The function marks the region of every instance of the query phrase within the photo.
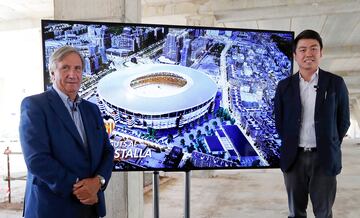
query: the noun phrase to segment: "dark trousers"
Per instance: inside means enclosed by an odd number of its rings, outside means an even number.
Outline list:
[[[78,210],[77,218],[99,218],[99,216],[97,214],[95,206],[83,205],[80,208],[79,212]]]
[[[332,207],[335,199],[337,182],[336,181],[336,176],[327,176],[319,165],[317,152],[309,152],[299,151],[297,159],[293,167],[288,172],[284,173],[284,179],[288,197],[289,214],[289,218],[307,218],[306,210],[308,203],[308,198],[309,194],[313,207],[313,211],[316,218],[332,218]]]

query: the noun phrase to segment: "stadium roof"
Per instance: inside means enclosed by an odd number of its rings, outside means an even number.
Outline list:
[[[104,100],[113,105],[131,112],[149,115],[157,115],[184,110],[202,104],[215,96],[217,91],[217,86],[213,80],[203,72],[187,67],[174,65],[160,64],[147,64],[123,69],[110,74],[99,81],[98,88],[98,93]],[[159,97],[139,95],[130,85],[130,82],[139,77],[159,72],[174,73],[187,80],[187,84],[183,87],[179,87],[179,91],[176,94]]]

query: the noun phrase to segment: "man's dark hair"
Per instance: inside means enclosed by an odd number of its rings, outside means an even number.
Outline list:
[[[299,41],[299,40],[304,39],[313,39],[318,41],[320,45],[320,49],[324,48],[323,47],[322,39],[318,33],[316,31],[308,29],[303,31],[299,34],[296,37],[294,41],[293,47],[293,51],[294,53],[296,52],[296,48]]]

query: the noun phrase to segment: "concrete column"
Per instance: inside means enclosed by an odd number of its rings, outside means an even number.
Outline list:
[[[54,0],[54,19],[75,20],[107,21],[122,22],[133,22],[133,23],[141,21],[141,0],[75,0],[77,1],[69,0]]]
[[[350,115],[351,121],[351,125],[349,130],[348,133],[352,138],[360,138],[360,100],[360,96],[356,96],[352,98],[350,98],[350,109],[351,113]]]
[[[113,172],[112,177],[105,192],[107,215],[107,217],[114,218],[143,218],[144,215],[143,210],[143,172],[131,172],[127,173],[123,172]]]
[[[130,218],[143,218],[144,216],[144,202],[143,198],[144,190],[143,186],[144,184],[144,173],[140,172],[129,172],[128,175],[128,193],[127,197],[128,201],[128,205],[127,210],[129,215],[127,216]],[[113,216],[108,216],[111,217]]]
[[[107,215],[106,217],[122,218],[126,218],[130,217],[128,212],[129,202],[128,195],[129,197],[129,190],[127,189],[128,179],[129,181],[128,174],[129,173],[117,172],[113,172],[112,177],[105,192],[106,205]]]
[[[87,21],[100,21],[123,22],[139,23],[141,20],[141,0],[61,0],[54,0],[54,19]],[[113,218],[143,218],[143,173],[141,172],[126,173],[120,172],[114,172],[105,192],[107,215],[106,217]]]

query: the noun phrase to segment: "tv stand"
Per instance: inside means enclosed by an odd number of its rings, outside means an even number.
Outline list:
[[[159,218],[159,173],[158,171],[154,171],[153,174],[153,217],[155,218]],[[191,176],[190,171],[185,171],[185,188],[184,195],[185,193],[184,200],[184,218],[190,218],[190,192],[191,180]]]

